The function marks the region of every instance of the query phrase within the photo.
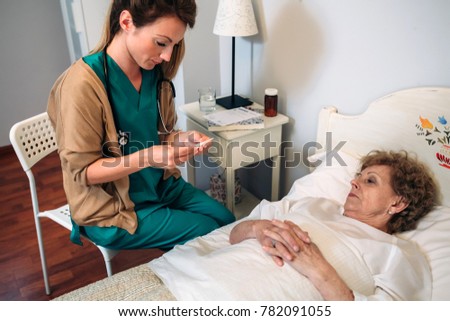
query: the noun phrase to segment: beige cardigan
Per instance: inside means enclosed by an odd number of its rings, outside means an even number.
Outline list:
[[[72,219],[79,225],[116,226],[124,229],[133,234],[137,228],[137,217],[134,209],[134,205],[129,196],[129,178],[125,177],[105,184],[93,185],[87,185],[86,171],[89,165],[95,161],[106,156],[116,157],[121,155],[120,149],[117,138],[117,133],[111,108],[104,85],[91,68],[81,59],[76,62],[57,79],[50,93],[47,111],[55,131],[62,168],[65,193],[71,210]],[[165,85],[161,92],[161,107],[164,120],[169,124],[173,124],[172,119],[176,118],[175,111],[173,107],[173,97],[169,96],[168,89]],[[179,170],[165,171],[164,177],[180,176]],[[160,136],[161,141],[165,141],[164,136]]]

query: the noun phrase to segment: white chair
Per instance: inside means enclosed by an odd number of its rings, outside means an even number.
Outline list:
[[[40,219],[44,217],[49,218],[64,227],[70,231],[72,228],[69,206],[67,204],[54,210],[40,211],[36,186],[34,177],[32,171],[33,166],[49,154],[57,149],[57,145],[53,128],[46,112],[40,114],[17,123],[10,129],[10,140],[22,167],[29,179],[30,189],[38,242],[42,266],[45,288],[47,295],[51,293],[48,276],[46,259],[40,223]],[[96,245],[101,252],[104,259],[108,276],[112,275],[111,259],[120,251],[105,248],[101,246]]]

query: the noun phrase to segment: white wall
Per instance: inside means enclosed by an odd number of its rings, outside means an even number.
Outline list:
[[[219,37],[213,34],[213,29],[217,6],[217,1],[205,0],[196,0],[198,11],[195,27],[187,32],[185,37],[187,45],[185,58],[183,62],[184,86],[186,102],[190,102],[198,99],[198,88],[209,86],[216,88],[220,88],[219,65],[220,58],[219,43]]]
[[[60,0],[60,4],[62,12],[71,62],[73,62],[86,55],[96,47],[103,33],[103,27],[109,6],[111,2],[110,0]]]
[[[177,105],[194,101],[198,99],[198,89],[202,87],[210,86],[220,91],[220,62],[219,37],[213,34],[213,29],[218,2],[209,0],[196,0],[198,12],[195,25],[192,30],[188,30],[185,36],[186,44],[186,52],[181,71],[182,77],[178,74],[175,83],[177,90],[177,97],[176,101]],[[202,189],[209,189],[209,176],[216,171],[210,168],[212,166],[200,166],[202,168],[196,171],[196,185]],[[185,117],[178,112],[180,128],[185,128]],[[197,161],[209,164],[206,157],[197,156]],[[186,169],[183,165],[181,169],[183,176],[186,177]]]
[[[279,110],[291,118],[291,123],[284,129],[284,139],[294,142],[294,152],[301,152],[304,144],[315,139],[317,117],[321,108],[329,104],[337,106],[342,113],[355,114],[363,112],[371,101],[390,92],[410,87],[431,85],[450,86],[450,1],[446,0],[276,0],[253,0],[260,31],[259,34],[249,39],[243,38],[237,44],[238,59],[247,63],[247,72],[251,73],[251,80],[242,79],[244,83],[235,89],[250,96],[256,101],[262,104],[264,87],[275,87],[279,89]],[[282,170],[282,194],[287,192],[295,179],[308,172],[305,166]],[[254,178],[255,186],[265,186],[264,182],[270,181],[269,170],[260,170]],[[250,61],[246,58],[251,50],[253,55]],[[266,188],[260,196],[267,197]],[[222,61],[228,59],[223,51]],[[222,78],[223,85],[230,81]]]
[[[9,130],[14,123],[27,117],[37,114],[46,110],[47,98],[52,85],[60,73],[70,65],[70,59],[65,36],[63,20],[59,0],[16,0],[0,2],[0,131],[0,146],[10,145],[9,136]]]
[[[284,140],[294,142],[294,147],[287,156],[301,152],[304,144],[315,139],[317,116],[323,106],[334,104],[345,114],[356,114],[362,112],[372,100],[394,91],[409,87],[433,85],[450,87],[450,0],[253,0],[260,33],[255,36],[236,39],[236,91],[262,104],[264,87],[277,87],[279,91],[280,111],[292,119],[284,129]],[[55,79],[69,65],[69,57],[58,0],[15,0],[0,2],[0,111],[0,146],[9,145],[8,132],[14,121],[44,111],[49,90]],[[218,37],[212,33],[218,0],[197,0],[199,11],[196,27],[186,34],[188,46],[183,66],[184,88],[180,88],[180,101],[190,102],[197,99],[197,89],[207,84],[218,88],[218,94],[229,95],[231,82],[231,41],[229,37]],[[250,172],[255,192],[261,197],[268,197],[270,172],[263,167]],[[304,165],[282,170],[282,194],[286,193],[294,180],[308,172]],[[208,174],[198,184],[206,187]]]

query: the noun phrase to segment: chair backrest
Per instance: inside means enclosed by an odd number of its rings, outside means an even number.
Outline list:
[[[23,168],[26,172],[32,168],[37,162],[57,149],[55,133],[47,113],[45,112],[19,122],[14,125],[13,126],[10,131],[10,141],[16,153]]]

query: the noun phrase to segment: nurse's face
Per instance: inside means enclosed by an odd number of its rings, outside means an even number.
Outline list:
[[[164,61],[168,62],[171,58],[174,48],[184,37],[186,29],[186,24],[181,21],[178,17],[172,16],[160,18],[153,23],[139,28],[133,26],[127,34],[126,41],[128,52],[132,59],[143,69],[150,70]]]

